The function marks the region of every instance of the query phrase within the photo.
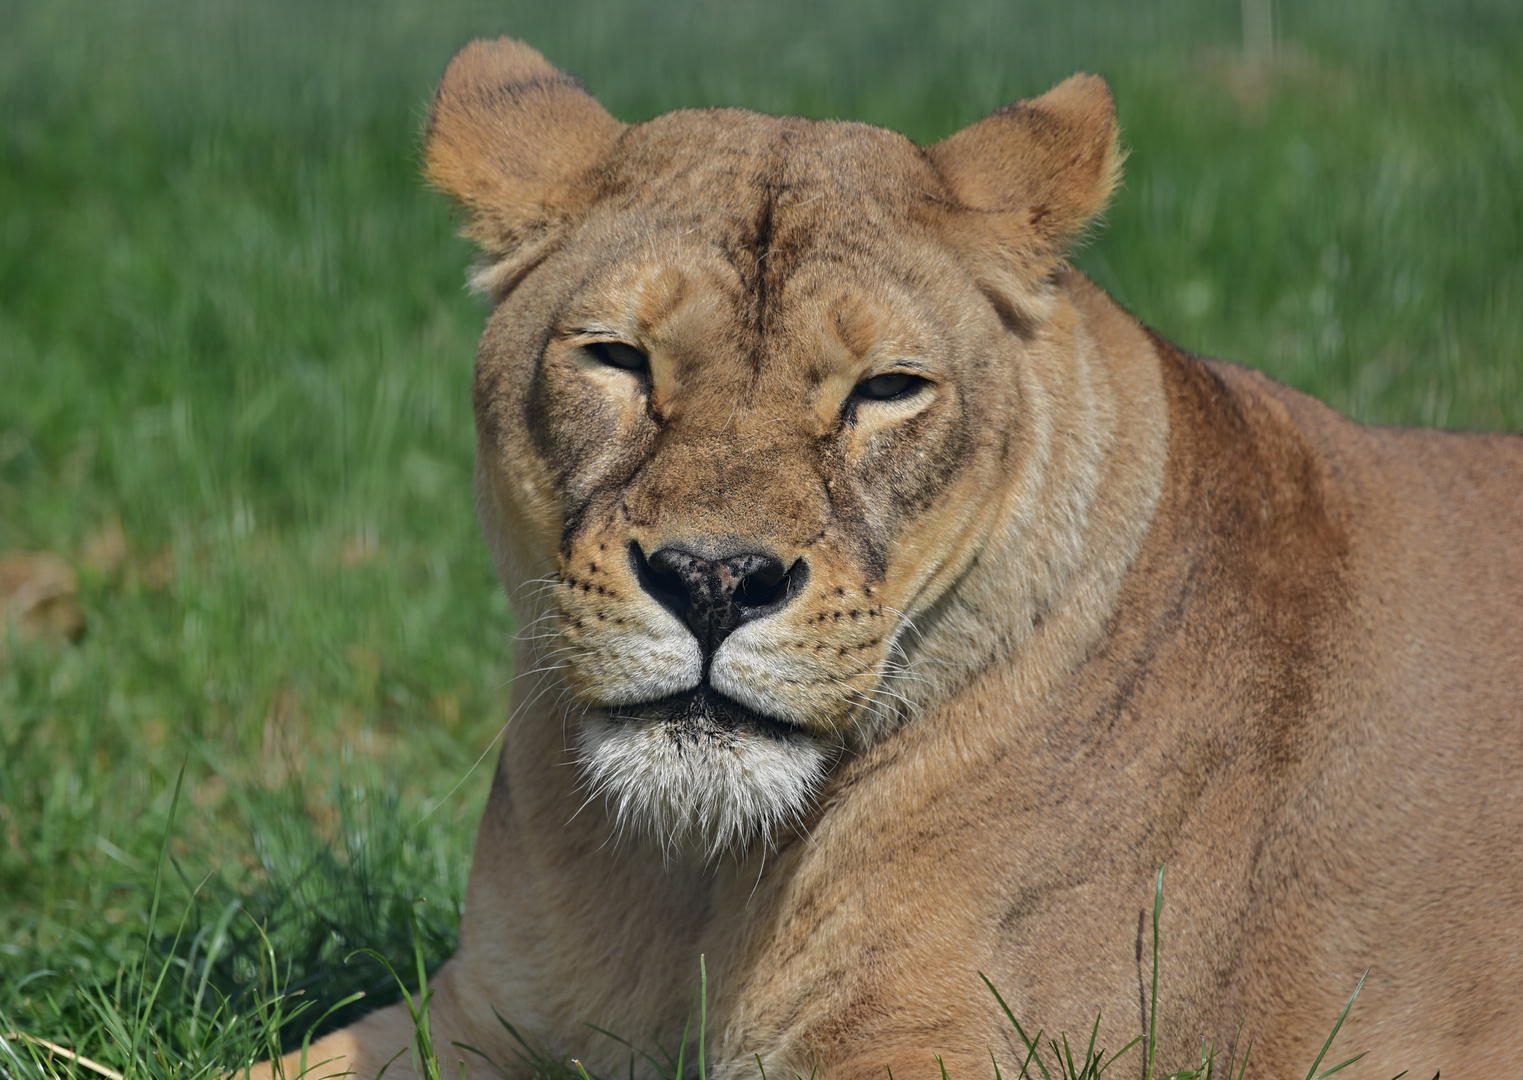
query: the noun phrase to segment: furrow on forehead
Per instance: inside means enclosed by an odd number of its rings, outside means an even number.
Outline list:
[[[877,205],[901,210],[923,193],[933,198],[939,182],[916,147],[900,135],[861,124],[768,117],[739,110],[715,109],[669,113],[629,131],[606,168],[603,197],[642,220],[702,221],[705,231],[727,237],[731,244],[751,244],[768,239],[784,217],[798,213],[811,223],[839,223],[840,199],[849,199],[855,209]],[[833,195],[834,207],[814,207],[816,200]]]

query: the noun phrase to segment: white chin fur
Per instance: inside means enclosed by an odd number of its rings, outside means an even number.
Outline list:
[[[809,808],[823,781],[828,764],[826,751],[808,734],[729,730],[711,736],[676,736],[668,723],[657,720],[613,719],[591,712],[579,723],[578,756],[593,796],[605,798],[618,835],[630,834],[657,845],[668,859],[690,854],[708,861],[759,841],[770,843],[780,829],[792,825]]]

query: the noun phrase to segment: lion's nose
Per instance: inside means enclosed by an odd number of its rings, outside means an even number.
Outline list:
[[[660,548],[647,558],[636,543],[629,548],[637,577],[645,591],[690,627],[707,656],[712,654],[729,634],[743,624],[778,611],[803,587],[808,568],[801,558],[788,567],[777,557],[767,552],[744,552],[718,559],[708,559],[676,547]]]

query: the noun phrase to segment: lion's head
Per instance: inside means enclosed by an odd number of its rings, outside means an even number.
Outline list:
[[[1013,105],[929,149],[865,124],[775,118],[729,109],[682,111],[626,127],[531,48],[506,39],[472,44],[452,62],[433,103],[427,142],[428,177],[468,209],[467,232],[486,252],[475,282],[493,301],[475,378],[479,513],[523,625],[520,663],[548,672],[574,702],[572,741],[590,788],[606,796],[619,822],[672,848],[713,852],[767,837],[805,811],[839,757],[874,741],[1038,626],[1079,570],[1080,537],[1093,510],[1098,436],[1053,423],[1085,414],[1083,347],[1061,285],[1064,247],[1108,199],[1120,163],[1110,94],[1101,80],[1077,75],[1043,97]],[[981,586],[994,567],[1000,591]]]

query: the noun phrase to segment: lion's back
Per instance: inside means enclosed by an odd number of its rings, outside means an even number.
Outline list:
[[[1380,1062],[1421,1070],[1412,1057],[1440,1031],[1473,1053],[1465,1033],[1476,1033],[1523,1022],[1515,981],[1523,977],[1523,881],[1515,871],[1519,836],[1523,836],[1523,436],[1366,426],[1255,372],[1212,361],[1210,368],[1239,397],[1266,403],[1315,465],[1315,486],[1339,537],[1337,625],[1311,662],[1319,669],[1309,719],[1319,728],[1318,751],[1284,792],[1260,865],[1265,931],[1290,917],[1330,946],[1321,958],[1323,982],[1335,985],[1373,964],[1381,985],[1366,989],[1364,1007],[1380,1018]],[[1249,963],[1273,971],[1277,961],[1267,953]],[[1308,807],[1329,808],[1312,823]]]

